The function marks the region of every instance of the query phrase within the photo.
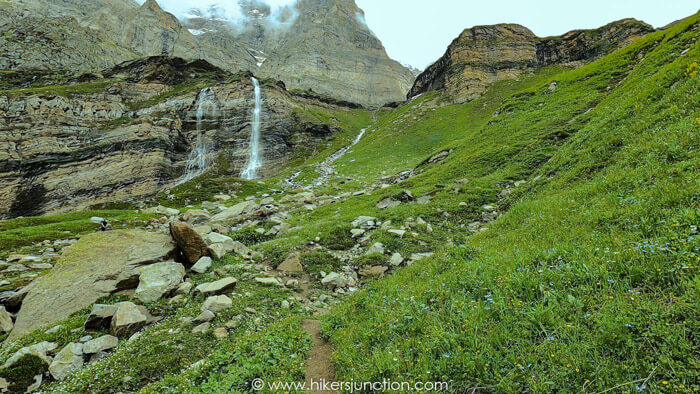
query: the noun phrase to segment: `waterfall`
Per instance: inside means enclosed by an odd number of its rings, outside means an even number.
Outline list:
[[[202,130],[202,124],[208,114],[213,119],[217,117],[218,113],[216,105],[216,97],[212,88],[205,88],[200,91],[199,100],[196,116],[196,141],[194,149],[190,153],[188,159],[184,178],[183,182],[188,181],[206,172],[209,163],[207,157],[210,147],[207,138]]]
[[[262,167],[262,164],[260,156],[260,140],[261,112],[262,102],[260,85],[258,80],[253,77],[252,80],[254,87],[255,105],[253,111],[252,127],[249,150],[249,157],[245,168],[241,174],[241,178],[249,180],[257,179],[257,170]]]

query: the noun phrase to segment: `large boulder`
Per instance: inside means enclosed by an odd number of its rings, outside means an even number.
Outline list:
[[[186,223],[178,221],[173,221],[170,225],[170,231],[173,238],[182,252],[184,256],[190,264],[194,264],[202,257],[209,255],[209,250],[207,245],[201,235],[191,226]]]
[[[143,303],[148,303],[157,301],[163,296],[175,290],[183,280],[185,273],[185,267],[181,264],[173,262],[163,262],[154,264],[141,268],[141,272],[140,281],[134,297]]]
[[[59,380],[64,380],[69,374],[75,370],[82,368],[84,362],[83,355],[83,344],[79,343],[70,343],[64,347],[56,356],[49,367],[49,371],[54,379]]]
[[[138,230],[120,230],[87,234],[71,247],[66,248],[51,272],[31,283],[15,323],[15,327],[7,339],[12,340],[37,328],[55,323],[68,317],[75,312],[88,307],[101,298],[120,290],[136,287],[142,266],[172,259],[176,253],[176,247],[170,236]]]
[[[122,338],[131,336],[145,326],[148,322],[148,315],[141,310],[138,306],[130,302],[123,302],[117,305],[117,310],[112,319],[110,332],[113,336]]]

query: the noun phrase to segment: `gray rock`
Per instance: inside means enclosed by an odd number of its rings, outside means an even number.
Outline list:
[[[393,266],[398,266],[402,264],[403,260],[403,258],[400,253],[395,253],[391,256],[390,263]]]
[[[181,217],[182,220],[192,225],[199,225],[208,222],[211,218],[208,212],[202,210],[198,210],[190,210],[183,214]]]
[[[260,284],[267,286],[277,286],[282,287],[283,285],[279,279],[278,278],[270,277],[262,277],[260,278],[255,278],[255,281]]]
[[[288,255],[284,262],[278,266],[277,270],[282,272],[289,273],[296,273],[304,271],[303,267],[300,262],[300,257],[301,257],[300,253],[296,252]]]
[[[34,345],[22,348],[7,359],[3,365],[3,368],[7,368],[13,365],[24,356],[28,354],[36,356],[44,361],[47,365],[52,363],[52,358],[46,354],[53,351],[58,347],[55,343],[49,342],[44,341]]]
[[[255,208],[256,204],[252,201],[245,201],[225,210],[218,214],[213,216],[211,219],[212,222],[230,223],[234,224],[242,220],[242,216],[248,214]]]
[[[177,288],[182,281],[185,275],[185,269],[183,265],[175,262],[166,262],[153,264],[142,268],[138,287],[135,293],[135,298],[144,303],[148,303],[157,301],[163,296],[171,292]]]
[[[243,244],[239,242],[234,242],[233,249],[238,255],[245,259],[250,260],[254,259],[259,253],[253,251]]]
[[[378,242],[374,244],[366,251],[366,255],[375,254],[382,254],[382,256],[385,252],[385,248],[383,244],[379,242]]]
[[[195,285],[191,282],[186,281],[186,282],[181,283],[178,287],[175,292],[176,295],[187,295],[191,292]]]
[[[396,235],[400,237],[402,237],[404,236],[406,232],[405,230],[392,229],[387,231],[390,233]]]
[[[190,269],[194,272],[202,274],[202,273],[206,273],[212,265],[213,261],[210,257],[203,257]]]
[[[193,328],[191,332],[194,334],[201,334],[205,333],[210,329],[211,325],[209,322],[205,322]]]
[[[165,261],[175,255],[176,248],[170,235],[134,230],[117,230],[86,234],[78,242],[64,250],[63,254],[49,273],[33,282],[25,289],[27,293],[15,323],[15,327],[7,339],[11,340],[41,327],[51,325],[67,318],[72,314],[93,304],[100,298],[112,294],[116,291],[136,287],[141,267],[156,262]]]
[[[1,333],[5,333],[10,332],[14,328],[14,324],[12,320],[12,316],[6,310],[4,306],[0,306],[0,331]]]
[[[106,328],[110,326],[112,318],[117,310],[117,305],[109,305],[95,304],[92,309],[92,310],[85,323],[83,327],[87,330],[94,329]]]
[[[352,229],[351,232],[352,237],[355,238],[361,237],[361,236],[365,234],[366,231],[362,229]]]
[[[402,203],[399,201],[395,200],[391,198],[386,198],[376,203],[376,207],[383,210],[384,209],[393,208],[400,205]]]
[[[199,314],[193,321],[197,323],[210,322],[215,319],[215,315],[212,311],[208,310],[205,310]]]
[[[112,319],[110,333],[114,336],[121,338],[129,337],[144,327],[148,322],[148,316],[141,311],[136,305],[130,302],[123,302],[117,305],[117,309]]]
[[[118,338],[110,335],[104,335],[104,336],[91,340],[85,343],[83,349],[83,353],[88,354],[94,354],[105,351],[113,349],[117,347],[119,342]]]
[[[228,309],[232,306],[232,300],[226,296],[222,295],[220,296],[212,296],[206,299],[201,308],[202,311],[210,311],[214,313]]]
[[[360,276],[366,278],[377,277],[382,275],[388,271],[388,267],[384,266],[364,266],[366,267],[361,267],[358,273]]]
[[[84,345],[79,343],[69,343],[55,357],[49,367],[49,371],[52,377],[57,380],[63,380],[72,372],[78,369],[82,368],[84,362],[83,357],[83,349]]]
[[[418,261],[419,261],[432,256],[435,253],[415,253],[413,254],[412,254],[410,259],[407,265],[411,265]]]
[[[376,222],[376,218],[367,216],[361,216],[357,218],[352,222],[353,227],[357,228],[365,225],[369,222]]]
[[[196,292],[201,293],[205,295],[211,295],[220,294],[225,292],[235,287],[237,283],[236,279],[231,277],[227,277],[217,281],[213,282],[206,283],[198,285],[195,289]]]

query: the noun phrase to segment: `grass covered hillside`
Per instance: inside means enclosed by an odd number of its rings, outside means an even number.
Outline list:
[[[700,64],[700,13],[662,30],[646,35],[629,46],[577,69],[551,65],[515,79],[490,84],[486,95],[464,104],[452,104],[441,91],[423,94],[396,108],[370,110],[299,105],[293,109],[296,125],[328,125],[338,130],[315,145],[302,144],[273,178],[253,182],[233,178],[224,159],[210,172],[138,203],[99,204],[96,211],[0,221],[0,259],[47,252],[57,257],[64,242],[93,249],[75,239],[100,227],[92,216],[105,217],[116,230],[168,234],[176,217],[192,224],[191,238],[204,237],[209,251],[230,239],[242,243],[196,272],[190,266],[157,301],[138,302],[133,288],[118,289],[97,301],[107,306],[133,300],[149,318],[134,334],[118,336],[116,347],[74,358],[81,364],[55,380],[39,356],[25,355],[27,363],[9,363],[21,348],[46,342],[54,345],[50,357],[89,336],[96,338],[115,332],[111,326],[84,328],[94,305],[86,306],[64,319],[15,338],[5,332],[0,353],[0,378],[12,381],[19,393],[32,385],[37,372],[45,377],[40,389],[53,392],[253,392],[253,380],[298,382],[329,375],[339,382],[450,382],[452,392],[514,393],[519,392],[700,392],[700,298]],[[6,292],[53,271],[17,272],[0,287],[0,302],[17,296]],[[214,293],[193,289],[232,278],[234,285]],[[225,300],[213,311],[211,293]]]
[[[414,161],[427,157],[412,137],[412,130],[436,136],[435,148],[454,149],[443,163],[428,168],[400,186],[433,197],[433,207],[442,210],[425,212],[431,222],[450,230],[453,245],[430,260],[413,265],[351,297],[325,319],[324,328],[337,350],[335,356],[340,380],[453,380],[457,388],[491,392],[603,391],[615,387],[623,391],[695,392],[700,389],[698,347],[698,265],[700,261],[700,176],[700,79],[698,75],[700,18],[698,14],[666,30],[657,32],[593,64],[574,71],[533,76],[494,111],[480,111],[492,105],[488,97],[464,105],[427,109],[435,97],[421,97],[402,109],[389,114],[377,123],[374,135],[342,161],[364,172],[375,154],[391,150],[416,153]],[[474,221],[483,204],[493,204],[503,214],[484,231],[469,237],[463,225]],[[406,169],[388,161],[390,170]]]

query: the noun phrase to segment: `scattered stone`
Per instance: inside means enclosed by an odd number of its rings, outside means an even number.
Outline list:
[[[482,208],[483,210],[488,211],[494,211],[498,208],[492,205],[484,205]]]
[[[149,303],[157,301],[163,296],[171,292],[177,288],[182,281],[185,275],[185,269],[183,265],[175,262],[163,262],[154,264],[141,268],[140,281],[135,293],[135,298],[144,303]]]
[[[157,214],[169,216],[175,216],[180,214],[180,211],[176,209],[170,208],[165,207],[161,205],[159,205],[159,206],[143,210],[142,212],[146,214]]]
[[[243,215],[250,213],[256,205],[253,201],[245,201],[225,210],[218,214],[213,216],[211,219],[212,222],[218,222],[229,223],[233,224],[241,221]]]
[[[351,232],[352,237],[355,238],[361,237],[361,236],[365,234],[366,231],[362,229],[352,229]]]
[[[400,200],[402,202],[410,202],[415,200],[415,199],[411,191],[409,190],[404,190],[397,196],[398,200]]]
[[[44,361],[47,365],[52,363],[52,358],[46,354],[55,350],[58,346],[54,343],[45,341],[34,345],[22,348],[7,359],[3,365],[3,369],[7,368],[13,365],[18,361],[24,356],[29,354],[36,356]]]
[[[227,277],[217,281],[201,284],[195,288],[195,291],[203,294],[204,295],[214,295],[221,294],[235,287],[237,283],[236,279],[231,277]]]
[[[118,345],[119,341],[117,337],[109,335],[104,335],[104,336],[91,340],[84,344],[83,353],[88,354],[94,354],[116,348]]]
[[[285,260],[277,269],[277,270],[288,273],[292,273],[303,272],[303,267],[300,262],[300,253],[296,252],[290,254]]]
[[[353,221],[352,224],[353,227],[357,228],[365,226],[368,222],[376,222],[376,218],[367,216],[360,216]]]
[[[218,201],[225,202],[231,200],[231,196],[230,195],[220,194],[219,195],[215,195],[213,198]]]
[[[201,308],[202,312],[207,310],[214,313],[228,309],[232,306],[232,300],[228,297],[224,295],[219,296],[212,296],[206,299]]]
[[[90,220],[91,223],[97,224],[101,224],[105,219],[101,217],[91,217]]]
[[[377,203],[376,206],[378,209],[382,209],[382,210],[390,208],[393,208],[400,205],[402,203],[399,201],[395,200],[391,198],[385,198]]]
[[[410,260],[407,264],[407,265],[411,265],[418,261],[419,261],[432,256],[435,253],[414,253],[413,255],[412,253]]]
[[[376,277],[383,275],[384,273],[388,271],[388,267],[384,266],[367,266],[360,268],[360,269],[358,273],[361,277],[367,278]]]
[[[268,286],[278,286],[282,287],[284,285],[277,279],[279,278],[270,277],[266,277],[264,278],[255,278],[255,281],[260,284]]]
[[[396,235],[400,237],[403,237],[407,231],[403,230],[392,229],[388,231],[390,233]]]
[[[250,307],[246,307],[244,310],[244,312],[251,314],[256,314],[257,312],[256,310]]]
[[[185,222],[176,221],[170,223],[170,231],[173,238],[182,252],[184,256],[190,264],[194,264],[202,257],[209,255],[209,249],[202,237],[194,228]]]
[[[356,282],[354,278],[346,274],[343,274],[332,272],[323,277],[322,281],[322,285],[334,288],[342,288],[350,286],[354,286]]]
[[[295,287],[299,286],[299,281],[295,279],[291,279],[287,281],[286,284],[287,287]]]
[[[199,225],[193,227],[195,231],[203,237],[212,232],[213,231],[211,226],[207,225]]]
[[[50,329],[45,331],[46,334],[52,334],[56,333],[62,329],[63,327],[62,325],[58,325]]]
[[[228,331],[224,328],[218,328],[213,331],[213,335],[218,339],[222,339],[228,336]]]
[[[80,343],[85,343],[93,339],[94,338],[90,335],[85,335],[87,336],[80,337],[79,340]]]
[[[22,264],[12,264],[3,271],[7,273],[23,272],[28,270],[30,269],[26,266]]]
[[[403,258],[401,254],[399,253],[395,253],[391,256],[390,260],[390,264],[393,266],[398,266],[402,264],[403,260]]]
[[[193,320],[197,323],[210,322],[215,319],[215,314],[211,311],[209,310],[205,310]]]
[[[203,334],[205,333],[210,329],[211,325],[209,322],[205,322],[193,328],[191,332],[194,334]]]
[[[192,225],[199,225],[208,222],[211,218],[208,212],[201,210],[190,210],[182,215],[181,218],[184,221]]]
[[[281,308],[287,310],[289,310],[291,307],[290,302],[286,300],[283,300],[281,303]]]
[[[69,374],[75,370],[82,368],[84,362],[83,357],[83,344],[77,343],[70,343],[62,349],[56,356],[49,367],[49,372],[53,378],[60,381],[65,379]]]
[[[49,263],[34,263],[29,265],[29,268],[35,270],[43,270],[52,269],[53,267],[53,265]]]
[[[191,282],[186,281],[186,282],[181,283],[175,291],[176,296],[177,295],[187,295],[191,292],[195,285]]]
[[[89,330],[93,329],[95,330],[109,327],[112,319],[117,310],[117,305],[109,305],[95,304],[93,308],[84,325],[84,329]]]
[[[432,197],[430,196],[424,196],[420,197],[415,201],[419,204],[425,205],[430,203]]]
[[[250,260],[254,259],[259,253],[253,251],[243,244],[239,242],[234,242],[233,247],[233,251],[240,256],[245,259]]]
[[[112,319],[110,333],[114,336],[121,338],[128,337],[132,335],[144,327],[148,321],[148,316],[141,311],[136,305],[130,302],[123,302],[118,304],[117,305],[117,309]]]
[[[14,324],[12,320],[12,316],[6,310],[4,306],[0,306],[0,332],[2,333],[6,333],[11,332],[14,327]]]
[[[385,252],[385,248],[383,244],[383,243],[378,242],[374,244],[366,251],[365,255],[378,254],[382,254],[382,256]]]
[[[206,273],[212,265],[213,263],[212,259],[209,257],[201,257],[197,262],[191,269],[194,272],[201,274]]]

